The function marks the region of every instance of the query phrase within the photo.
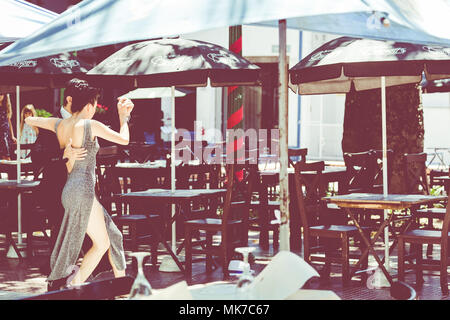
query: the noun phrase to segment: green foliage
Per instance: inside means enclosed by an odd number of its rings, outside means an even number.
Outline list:
[[[444,187],[442,186],[434,186],[430,191],[430,195],[436,196],[440,196],[443,195]]]
[[[444,193],[445,188],[442,186],[434,186],[430,191],[430,195],[437,196],[442,196]],[[440,208],[445,208],[445,205],[441,203],[437,203],[433,205],[435,206],[433,207]]]
[[[36,109],[36,113],[38,117],[46,117],[44,118],[52,117],[53,115],[53,114],[49,112],[44,109]]]

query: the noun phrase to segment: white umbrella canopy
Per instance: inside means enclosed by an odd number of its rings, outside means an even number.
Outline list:
[[[171,88],[165,87],[159,87],[155,88],[139,88],[131,91],[121,96],[120,98],[137,99],[151,99],[168,97],[172,97],[172,92]],[[184,89],[175,88],[174,97],[183,97],[190,92],[188,90]]]
[[[277,26],[277,20],[286,19],[289,28],[379,39],[394,39],[400,41],[414,41],[423,43],[450,44],[450,37],[442,38],[425,28],[429,22],[421,17],[415,25],[408,22],[412,14],[403,10],[398,10],[390,4],[391,0],[319,0],[312,2],[308,0],[247,0],[243,1],[229,0],[214,1],[208,0],[193,0],[189,1],[169,0],[144,1],[140,0],[84,0],[64,12],[56,19],[35,33],[2,52],[1,63],[8,63],[43,56],[123,42],[173,36],[235,25],[244,25],[255,24],[267,26]],[[390,22],[390,27],[381,27],[373,10],[385,10]],[[444,27],[448,26],[448,19],[437,19]],[[443,1],[443,8],[449,8],[448,4]],[[413,4],[412,0],[401,0]],[[431,12],[436,15],[437,9]]]
[[[0,42],[9,41],[13,41],[28,36],[60,15],[58,14],[33,4],[27,1],[17,0],[0,0],[0,12],[2,12],[2,17],[0,20]]]

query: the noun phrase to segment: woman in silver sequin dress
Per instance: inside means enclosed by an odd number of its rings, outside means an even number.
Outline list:
[[[70,276],[66,282],[69,286],[84,283],[107,251],[115,277],[125,276],[126,265],[123,247],[123,239],[120,231],[113,222],[111,218],[95,196],[95,177],[96,155],[99,147],[97,137],[119,144],[126,145],[129,141],[129,130],[127,122],[134,105],[129,99],[120,99],[117,104],[120,123],[120,132],[114,131],[98,121],[92,120],[95,113],[98,95],[97,90],[88,86],[87,82],[81,80],[72,97],[72,116],[67,119],[30,117],[25,120],[28,124],[55,131],[61,148],[71,143],[75,148],[85,148],[87,153],[84,160],[68,161],[67,165],[69,174],[62,195],[62,201],[65,211],[59,234],[51,256],[51,272],[48,278],[50,282]],[[84,256],[79,269],[76,264],[86,232],[92,241],[93,245]],[[75,274],[71,276],[73,270],[78,270]]]

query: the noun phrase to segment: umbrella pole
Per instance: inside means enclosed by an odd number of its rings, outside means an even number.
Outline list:
[[[171,88],[171,130],[171,186],[171,191],[174,192],[176,188],[176,179],[175,174],[176,176],[175,163],[175,88],[173,85]],[[176,249],[176,221],[172,225],[172,249],[175,253]],[[171,206],[172,219],[175,215],[176,208],[174,202]]]
[[[16,147],[17,169],[17,183],[21,183],[21,165],[20,142],[20,134],[21,136],[20,127],[20,86],[16,86],[16,132],[17,142]],[[22,237],[21,214],[21,194],[19,191],[17,201],[18,201],[17,205],[18,223],[18,244],[21,245],[22,243]]]
[[[279,65],[278,63],[280,84],[279,89],[279,135],[280,171],[279,175],[280,195],[280,213],[281,217],[280,232],[280,250],[290,251],[289,230],[289,196],[288,189],[289,183],[287,170],[288,166],[288,101],[287,78],[286,35],[286,20],[279,20]]]
[[[383,75],[381,78],[381,87],[382,121],[382,146],[383,156],[382,154],[383,160],[383,195],[386,196],[388,195],[388,178],[387,147],[387,136],[386,103],[386,87],[385,78]],[[384,232],[385,244],[385,266],[388,271],[390,266],[389,255],[389,228],[387,225]],[[386,220],[388,215],[388,211],[384,209],[384,219]]]
[[[171,88],[171,169],[171,192],[175,192],[176,188],[176,183],[175,156],[175,88],[173,85]],[[180,266],[179,262],[175,261],[176,249],[176,222],[173,220],[172,226],[171,233],[171,250],[174,254],[170,253],[170,256],[164,257],[160,265],[159,270],[166,272],[180,272],[182,267]],[[172,220],[176,213],[176,206],[173,202],[171,205],[171,214]]]

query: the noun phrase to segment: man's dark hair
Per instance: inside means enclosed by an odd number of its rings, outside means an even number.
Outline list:
[[[70,95],[72,98],[72,104],[71,109],[72,113],[80,112],[88,103],[94,104],[95,100],[97,100],[99,96],[99,90],[90,86],[87,81],[78,79],[74,79],[70,80],[68,85],[65,91],[65,98]]]

